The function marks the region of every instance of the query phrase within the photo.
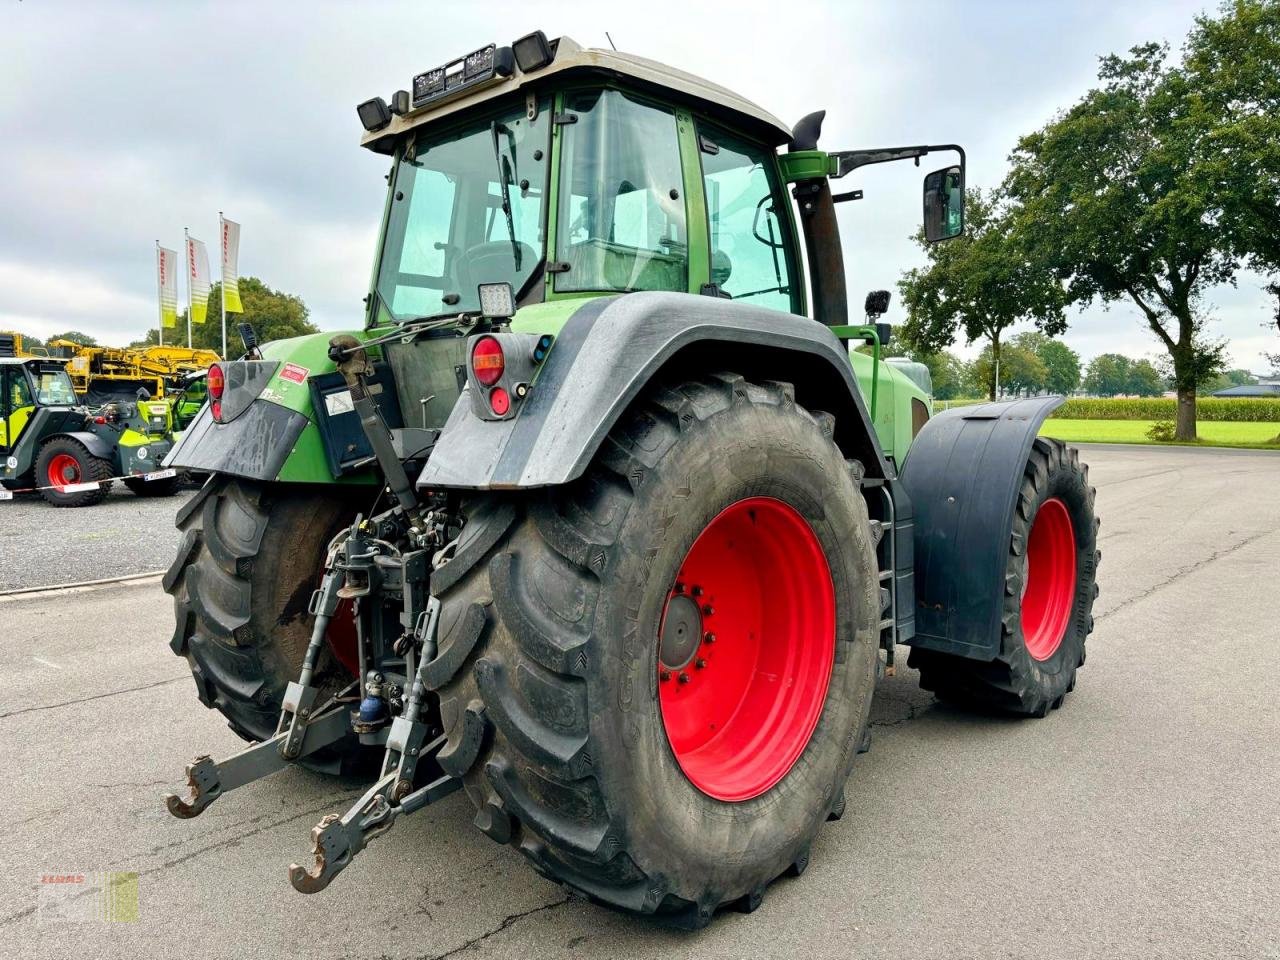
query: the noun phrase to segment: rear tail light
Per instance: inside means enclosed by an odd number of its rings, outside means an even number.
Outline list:
[[[225,376],[222,367],[217,364],[212,364],[208,371],[206,381],[207,389],[210,399],[211,412],[214,419],[221,421],[221,401],[225,388]]]
[[[490,386],[496,383],[501,377],[505,368],[505,358],[502,347],[498,340],[491,336],[485,336],[478,340],[472,350],[471,359],[472,370],[477,381],[482,385]],[[509,397],[506,404],[509,408]],[[506,393],[502,391],[505,398]]]

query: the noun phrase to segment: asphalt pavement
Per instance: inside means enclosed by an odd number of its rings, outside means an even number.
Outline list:
[[[191,484],[169,497],[138,497],[117,481],[110,495],[99,505],[80,508],[56,508],[36,494],[18,494],[11,500],[0,501],[0,592],[39,586],[110,578],[165,569],[172,560],[181,537],[173,523],[178,509],[199,487]]]
[[[1078,958],[1280,957],[1280,581],[1280,455],[1239,451],[1093,447],[1087,449],[1102,519],[1101,590],[1087,664],[1064,708],[1039,721],[975,715],[937,703],[905,668],[879,686],[871,750],[855,766],[845,818],[821,829],[805,876],[776,883],[753,915],[723,914],[701,933],[681,934],[571,898],[473,827],[471,806],[461,793],[404,820],[364,851],[327,891],[310,897],[294,893],[285,876],[290,861],[309,863],[310,829],[321,816],[349,806],[362,786],[292,769],[227,795],[194,821],[170,818],[159,797],[182,782],[182,767],[196,752],[223,755],[241,746],[217,715],[197,704],[187,668],[168,651],[173,609],[156,580],[0,599],[0,957],[525,958],[531,957]],[[102,872],[137,873],[137,907],[81,909]],[[85,539],[78,553],[119,548]]]

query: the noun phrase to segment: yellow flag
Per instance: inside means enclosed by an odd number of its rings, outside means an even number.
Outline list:
[[[162,327],[170,329],[176,327],[177,311],[176,251],[161,247],[157,243],[157,261],[160,314]]]
[[[187,237],[188,276],[191,310],[191,321],[196,324],[203,324],[207,318],[208,297],[210,293],[210,273],[207,250],[203,242]]]
[[[244,313],[238,287],[238,253],[240,224],[220,217],[221,227],[221,269],[224,310],[229,313]]]

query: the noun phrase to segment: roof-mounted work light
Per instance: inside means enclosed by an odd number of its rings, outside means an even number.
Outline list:
[[[516,63],[522,73],[528,73],[542,68],[551,63],[554,55],[550,45],[543,31],[538,30],[516,40],[512,45]]]
[[[375,97],[358,105],[357,109],[358,115],[363,127],[368,131],[378,130],[390,123],[392,116],[390,109],[384,99],[380,97]]]

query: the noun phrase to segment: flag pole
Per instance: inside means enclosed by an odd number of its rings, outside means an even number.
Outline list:
[[[163,288],[161,282],[161,272],[160,268],[162,257],[158,238],[155,243],[156,249],[157,285],[159,311],[158,344],[163,347],[163,329],[164,317]]]
[[[223,359],[227,358],[227,328],[225,298],[225,267],[226,263],[225,246],[225,230],[223,212],[219,210],[219,232],[220,274],[221,278],[220,287],[221,323],[222,353]]]
[[[186,251],[187,267],[188,313],[187,325],[188,339],[188,348],[191,349],[192,339],[192,324],[193,298],[191,270],[192,260],[192,251],[188,228],[184,227],[184,234]]]

